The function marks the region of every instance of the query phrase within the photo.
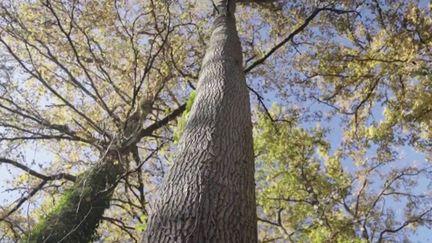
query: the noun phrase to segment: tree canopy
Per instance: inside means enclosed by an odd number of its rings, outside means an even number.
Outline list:
[[[243,51],[243,64],[252,103],[259,241],[264,242],[408,242],[416,236],[426,238],[432,224],[431,164],[432,140],[432,30],[431,4],[424,0],[281,1],[251,3],[239,1],[236,12],[238,29]],[[0,2],[0,161],[1,173],[0,241],[32,241],[44,224],[56,225],[53,215],[59,212],[67,219],[75,212],[61,210],[70,203],[84,205],[86,200],[100,199],[97,205],[103,208],[93,225],[98,231],[90,237],[107,242],[139,242],[163,177],[169,171],[193,101],[202,61],[211,32],[211,23],[215,15],[212,1],[132,0],[69,1],[55,0],[5,0]],[[89,210],[77,212],[77,219],[87,218]]]

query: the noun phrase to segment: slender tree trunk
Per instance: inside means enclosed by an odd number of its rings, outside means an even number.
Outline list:
[[[235,0],[215,0],[218,9],[209,47],[203,61],[195,100],[173,165],[160,192],[160,197],[155,204],[153,213],[150,218],[143,242],[159,243],[168,242],[221,242],[252,243],[257,242],[256,212],[252,132],[249,97],[242,66],[242,51],[236,28],[234,14]]]

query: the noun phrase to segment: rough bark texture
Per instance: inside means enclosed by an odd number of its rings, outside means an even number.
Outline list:
[[[248,91],[242,69],[242,51],[235,24],[234,12],[235,6],[234,1],[220,0],[215,2],[218,9],[210,44],[203,61],[196,97],[184,132],[180,141],[175,161],[160,192],[160,197],[154,206],[154,210],[149,220],[147,231],[142,242],[160,243],[167,242],[220,242],[253,243],[257,241],[255,191],[251,117]]]
[[[102,163],[79,176],[78,180],[72,188],[66,191],[58,204],[57,208],[52,210],[46,219],[42,219],[33,229],[30,233],[26,242],[39,242],[53,243],[61,242],[68,243],[89,242],[94,239],[96,229],[103,215],[105,209],[109,207],[111,197],[117,181],[123,170],[119,163],[108,158]]]

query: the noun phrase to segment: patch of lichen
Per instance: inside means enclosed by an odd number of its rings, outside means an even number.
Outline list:
[[[119,163],[105,162],[93,168],[79,176],[73,187],[65,191],[55,208],[44,218],[40,219],[39,223],[35,226],[28,236],[28,242],[69,242],[73,243],[80,242],[89,242],[93,240],[97,237],[95,233],[104,211],[109,207],[112,194],[118,179],[123,170]]]

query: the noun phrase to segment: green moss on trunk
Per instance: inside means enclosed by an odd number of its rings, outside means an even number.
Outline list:
[[[174,142],[176,145],[179,141],[182,135],[186,125],[186,123],[188,119],[190,111],[195,99],[196,95],[196,91],[194,89],[190,94],[187,101],[186,106],[186,108],[182,115],[178,120],[178,124],[174,131]]]
[[[78,243],[90,242],[96,238],[95,233],[97,227],[105,210],[109,207],[111,197],[117,181],[123,170],[119,163],[110,161],[106,161],[79,176],[77,181],[73,187],[66,191],[55,208],[49,214],[46,218],[40,220],[30,233],[28,237],[28,242],[63,242]]]

